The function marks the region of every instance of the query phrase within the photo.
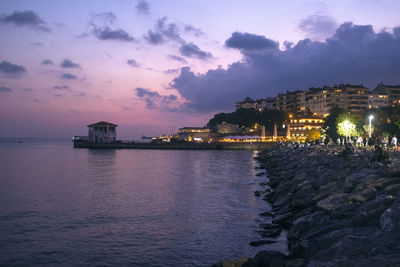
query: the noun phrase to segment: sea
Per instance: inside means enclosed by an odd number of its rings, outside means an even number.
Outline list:
[[[260,239],[260,223],[266,223],[269,219],[258,214],[270,209],[269,204],[253,194],[257,190],[261,190],[260,183],[265,181],[265,176],[257,176],[257,163],[254,159],[258,151],[128,150],[74,149],[70,139],[2,138],[0,142],[0,265],[57,266],[114,266],[119,265],[142,266],[209,266],[223,259],[237,259],[254,255],[259,251],[265,249],[285,250],[283,242],[257,247],[250,246],[249,242]]]

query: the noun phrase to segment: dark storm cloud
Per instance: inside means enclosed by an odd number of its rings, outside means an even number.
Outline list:
[[[77,78],[78,77],[74,75],[69,73],[66,73],[62,74],[61,78],[63,79],[70,80],[76,80]]]
[[[166,102],[176,101],[177,100],[177,96],[173,95],[166,95],[168,96],[163,96],[163,101]]]
[[[181,55],[186,56],[184,57],[197,58],[202,60],[206,60],[212,58],[212,54],[208,52],[201,50],[198,46],[193,43],[186,43],[181,46],[179,52],[180,50]]]
[[[18,78],[20,77],[27,72],[26,68],[20,65],[13,64],[7,61],[4,61],[0,63],[0,73],[7,78]]]
[[[61,67],[64,68],[80,68],[80,65],[71,61],[70,59],[64,59],[62,63],[61,62]]]
[[[111,12],[104,12],[102,13],[92,13],[91,18],[84,33],[79,36],[80,38],[89,36],[91,34],[100,40],[106,41],[109,40],[119,41],[126,42],[132,42],[136,39],[127,32],[116,25],[117,18],[115,14]]]
[[[233,63],[226,69],[221,68],[210,70],[203,74],[196,74],[187,67],[182,68],[179,76],[172,81],[171,87],[176,89],[189,103],[188,107],[196,111],[201,112],[232,110],[235,102],[243,99],[247,96],[255,98],[273,96],[287,90],[305,90],[311,86],[315,87],[343,83],[365,84],[372,89],[377,83],[396,84],[400,83],[400,26],[391,31],[374,32],[371,25],[360,26],[349,23],[343,23],[331,37],[322,42],[305,39],[294,45],[288,45],[286,50],[270,49],[257,51],[241,50],[243,57],[243,61]]]
[[[11,92],[14,91],[10,88],[2,86],[0,86],[0,93],[3,92]]]
[[[337,27],[337,23],[336,22],[332,17],[324,15],[312,15],[302,20],[301,20],[298,26],[299,29],[305,36],[315,40],[322,40],[334,33]]]
[[[147,34],[147,35],[144,36],[145,40],[149,43],[153,45],[157,45],[165,43],[165,39],[163,38],[162,34],[158,33],[159,32],[154,32],[150,30],[149,30]]]
[[[183,39],[180,35],[180,31],[178,25],[174,23],[169,23],[167,22],[168,18],[167,17],[163,17],[163,18],[157,20],[157,22],[155,26],[154,25],[154,30],[149,30],[147,34],[143,37],[147,40],[147,42],[153,45],[157,45],[165,43],[168,40],[175,41],[182,44],[186,42]]]
[[[174,74],[179,72],[179,69],[169,69],[163,72],[166,74]]]
[[[152,91],[148,89],[138,87],[138,88],[135,89],[136,93],[137,96],[142,98],[143,97],[147,97],[145,96],[152,97],[160,97],[159,93],[155,91]]]
[[[117,19],[116,15],[114,13],[110,12],[104,12],[102,13],[92,13],[91,15],[92,19],[92,23],[97,24],[97,23],[110,25],[114,23]]]
[[[100,27],[95,26],[93,30],[94,35],[99,39],[102,40],[111,40],[127,42],[131,42],[135,41],[135,39],[125,31],[121,29],[112,29],[108,26]]]
[[[46,32],[50,32],[49,28],[45,26],[46,24],[35,12],[31,11],[14,11],[12,14],[0,16],[0,24],[13,24],[17,26],[21,26],[30,28],[34,30]]]
[[[135,61],[137,60],[132,59],[128,59],[126,63],[131,66],[134,67],[139,67],[139,64]]]
[[[167,17],[163,17],[163,18],[158,20],[157,23],[157,27],[164,36],[172,40],[179,41],[183,41],[181,37],[180,38],[179,27],[174,23],[167,23]]]
[[[168,55],[168,59],[169,58],[173,60],[181,62],[187,64],[187,61],[182,57],[174,55]]]
[[[42,61],[41,64],[44,65],[54,65],[54,62],[52,60],[46,59]]]
[[[188,33],[192,33],[196,36],[200,36],[204,34],[203,31],[202,31],[198,28],[195,27],[191,25],[185,25],[184,30],[186,30],[184,31]]]
[[[148,15],[150,10],[150,6],[148,2],[145,0],[142,0],[138,1],[138,2],[135,7],[137,14],[141,14]]]
[[[147,110],[148,109],[153,109],[157,108],[157,104],[156,103],[161,96],[156,92],[151,90],[138,87],[138,88],[135,89],[136,93],[136,95],[144,101],[145,101]]]
[[[149,109],[154,109],[158,108],[161,109],[166,110],[170,108],[168,105],[176,101],[177,101],[177,97],[174,95],[167,95],[161,96],[158,92],[143,88],[139,87],[135,89],[136,93],[136,96],[143,100],[146,104],[146,108]]]
[[[70,87],[65,85],[57,85],[52,87],[54,88],[52,89],[61,90],[65,90],[70,89]]]
[[[236,49],[252,51],[252,50],[275,49],[279,48],[278,47],[278,43],[272,40],[260,35],[258,35],[247,33],[233,32],[235,33],[232,33],[231,37],[225,41],[225,45],[230,48],[234,48]]]

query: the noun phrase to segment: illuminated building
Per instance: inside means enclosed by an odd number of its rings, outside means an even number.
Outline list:
[[[199,141],[197,142],[212,141],[214,137],[215,140],[215,134],[211,132],[211,128],[193,127],[184,127],[178,129],[178,133],[179,137],[180,140],[189,141]]]
[[[237,134],[242,132],[242,129],[239,128],[237,124],[231,124],[226,122],[222,122],[216,126],[217,133],[220,134]]]
[[[267,97],[269,98],[261,99],[256,100],[256,108],[258,111],[262,111],[266,109],[268,110],[277,109],[277,105],[276,98],[274,97]]]
[[[400,106],[400,85],[388,85],[380,84],[373,90],[377,90],[377,91],[386,93],[388,96],[388,105],[395,106]]]
[[[389,106],[389,99],[388,94],[384,91],[382,89],[382,91],[375,89],[369,93],[368,99],[369,109],[376,109]]]
[[[369,105],[368,104],[368,88],[362,87],[364,86],[358,86],[346,85],[341,88],[345,90],[347,98],[347,105],[346,109],[353,112],[358,112],[360,113],[368,109]]]
[[[298,140],[303,141],[307,139],[307,136],[310,130],[315,129],[319,130],[319,132],[323,124],[324,124],[324,120],[320,118],[310,115],[300,115],[298,116],[291,116],[289,120],[290,122],[289,126],[290,128],[290,133],[293,140]]]

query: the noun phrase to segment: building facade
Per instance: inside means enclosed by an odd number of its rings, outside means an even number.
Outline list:
[[[216,126],[217,133],[220,134],[238,134],[242,132],[241,128],[236,124],[231,124],[226,122],[222,122]]]
[[[116,133],[116,128],[117,126],[118,125],[103,121],[98,122],[93,124],[87,125],[88,129],[88,139],[90,143],[111,143],[116,141],[117,134]]]
[[[368,96],[368,101],[369,109],[376,109],[386,107],[390,105],[388,94],[383,90],[380,90],[376,88],[370,92]]]
[[[360,113],[368,109],[369,105],[368,102],[368,95],[369,91],[368,88],[366,88],[362,86],[343,86],[342,89],[344,89],[346,93],[347,106],[346,109],[352,112]]]
[[[400,85],[389,85],[379,84],[374,90],[381,92],[382,92],[388,95],[388,105],[391,106],[400,106]]]
[[[352,112],[361,113],[367,109],[376,108],[381,108],[387,106],[400,106],[400,85],[389,85],[379,84],[378,87],[371,91],[362,85],[339,84],[332,87],[326,86],[322,88],[313,88],[303,91],[288,91],[283,94],[279,94],[275,97],[270,97],[263,99],[253,100],[247,97],[244,101],[236,102],[236,110],[243,108],[252,108],[259,111],[276,109],[291,113],[306,112],[310,112],[315,116],[322,118],[327,117],[331,109],[335,106]]]
[[[210,128],[194,127],[182,127],[184,128],[179,128],[178,131],[179,140],[190,141],[197,141],[201,142],[206,141],[213,141],[214,138],[215,140],[215,134],[213,134]]]
[[[313,129],[318,129],[316,130],[320,131],[324,123],[324,120],[320,118],[310,115],[298,115],[300,116],[291,117],[289,126],[291,138],[294,140],[299,140],[303,141],[307,139],[309,131]]]

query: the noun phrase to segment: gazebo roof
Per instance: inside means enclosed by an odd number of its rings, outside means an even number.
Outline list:
[[[87,127],[100,126],[116,127],[118,126],[118,125],[103,121],[101,121],[96,123],[88,125],[87,126]]]

